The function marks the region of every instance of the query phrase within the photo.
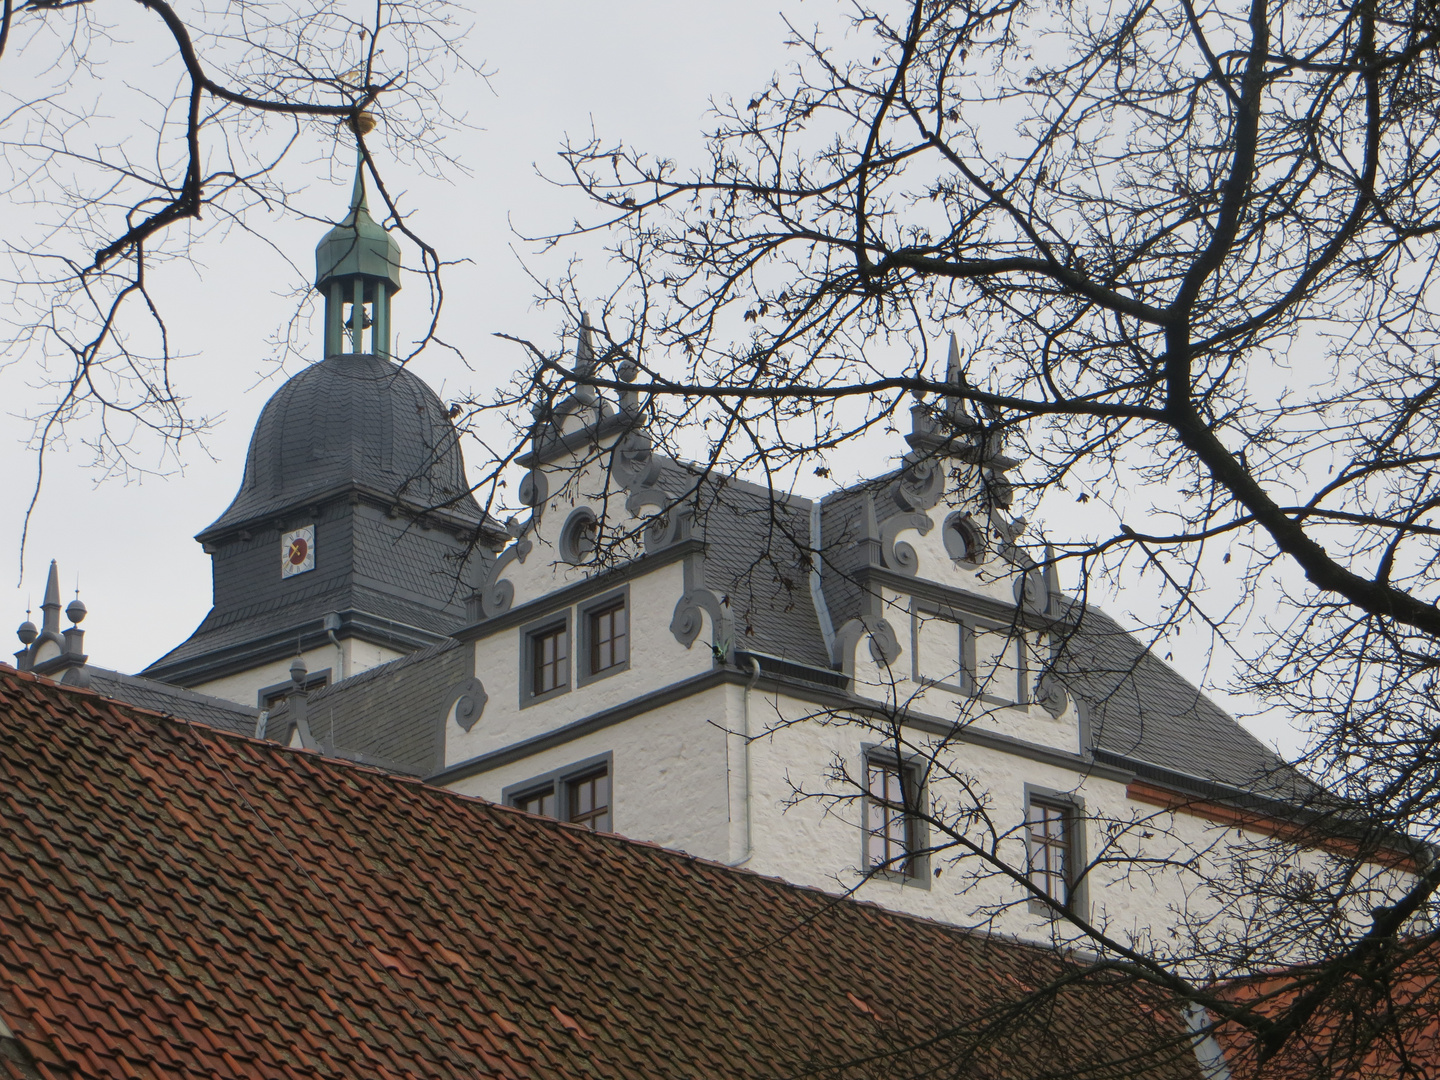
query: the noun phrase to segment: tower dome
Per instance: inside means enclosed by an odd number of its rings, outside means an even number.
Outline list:
[[[444,509],[474,521],[482,514],[469,492],[456,433],[439,398],[420,377],[380,356],[341,352],[307,368],[286,382],[265,405],[251,438],[241,488],[227,510],[201,534],[201,538],[352,488],[419,510]]]

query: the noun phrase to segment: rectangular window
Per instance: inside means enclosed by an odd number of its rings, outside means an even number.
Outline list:
[[[603,768],[566,781],[569,817],[570,822],[581,824],[595,831],[610,832],[610,787],[608,770]]]
[[[543,787],[511,797],[510,801],[513,806],[527,812],[550,817],[556,817],[556,804],[554,784]]]
[[[628,659],[627,612],[623,598],[588,613],[589,661],[589,673],[593,675],[623,665]]]
[[[532,694],[537,697],[566,686],[568,682],[568,629],[562,624],[531,634]]]
[[[912,879],[920,874],[916,856],[918,828],[914,812],[917,807],[918,788],[913,769],[891,761],[869,759],[866,763],[866,792],[864,802],[865,868]]]
[[[1029,799],[1027,833],[1031,881],[1042,893],[1063,906],[1069,906],[1073,872],[1074,832],[1075,807],[1064,802],[1033,798]]]

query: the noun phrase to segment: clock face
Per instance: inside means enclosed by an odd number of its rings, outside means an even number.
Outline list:
[[[315,564],[314,525],[308,525],[281,535],[281,570],[282,578],[287,578],[313,569]]]

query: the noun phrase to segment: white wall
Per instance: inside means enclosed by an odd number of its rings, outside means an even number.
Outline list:
[[[523,708],[520,703],[520,680],[524,667],[523,623],[475,641],[475,671],[489,698],[482,717],[468,733],[452,722],[446,725],[445,763],[450,766],[546,732],[632,700],[647,693],[713,669],[708,616],[702,633],[687,651],[668,629],[673,608],[683,593],[683,568],[677,561],[629,581],[629,668],[577,687],[576,613],[572,610],[570,691]],[[539,606],[535,618],[565,610],[565,605]]]

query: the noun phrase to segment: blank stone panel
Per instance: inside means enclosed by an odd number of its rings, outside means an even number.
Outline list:
[[[1016,702],[1025,699],[1020,690],[1021,664],[1020,660],[1021,640],[1011,628],[993,628],[977,627],[972,629],[974,654],[974,679],[973,690],[983,696],[998,699],[1005,702]]]
[[[935,614],[917,612],[915,618],[915,650],[917,674],[922,681],[945,685],[959,690],[964,684],[962,670],[962,628],[958,622]]]

